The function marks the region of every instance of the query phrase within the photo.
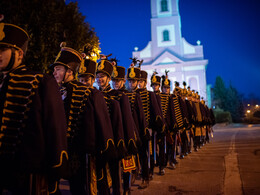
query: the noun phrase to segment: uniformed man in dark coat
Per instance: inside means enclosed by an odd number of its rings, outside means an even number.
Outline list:
[[[125,194],[130,194],[130,176],[131,172],[136,170],[137,165],[134,157],[137,153],[137,146],[136,144],[139,140],[139,133],[137,129],[136,122],[134,121],[133,108],[135,102],[132,102],[135,100],[133,96],[133,94],[126,90],[125,85],[125,68],[121,66],[117,66],[117,62],[115,59],[111,59],[114,66],[114,71],[112,77],[112,84],[114,89],[110,93],[111,96],[114,97],[120,101],[121,108],[122,112],[122,118],[123,116],[125,123],[124,121],[125,142],[129,144],[128,145],[127,149],[128,149],[126,157],[122,160],[123,166],[124,195]],[[124,99],[129,101],[128,102],[124,101]],[[127,98],[124,97],[126,96]]]
[[[148,157],[147,153],[148,149],[148,141],[150,138],[149,132],[148,131],[146,117],[141,119],[139,122],[139,117],[140,116],[136,115],[135,120],[136,125],[138,129],[139,136],[142,143],[142,144],[139,148],[139,158],[141,166],[142,184],[138,187],[140,188],[144,188],[148,187],[149,181],[149,176]],[[127,73],[128,89],[131,93],[139,95],[136,97],[140,97],[138,92],[137,94],[136,92],[138,88],[138,84],[140,77],[140,68],[135,66],[138,62],[136,58],[133,58],[131,63],[130,68],[127,69]],[[143,110],[144,112],[142,100],[141,101],[141,106],[140,110],[142,111]]]
[[[119,166],[119,162],[126,154],[128,145],[125,144],[124,129],[124,125],[127,122],[123,117],[120,105],[120,101],[116,100],[117,98],[113,97],[109,93],[113,93],[109,82],[111,81],[111,77],[113,73],[114,68],[112,64],[107,58],[109,56],[104,56],[98,64],[97,70],[96,74],[97,74],[96,78],[99,89],[103,92],[109,111],[112,124],[115,145],[117,146],[117,155],[118,153],[117,159],[113,160],[113,159],[109,160],[109,165],[111,173],[112,178],[113,192],[115,194],[119,194],[120,192],[120,183]],[[130,101],[128,100],[126,96],[127,99],[122,100],[126,102]],[[134,144],[130,143],[129,142],[129,146]],[[100,187],[100,189],[101,189],[105,187]]]
[[[162,93],[160,94],[161,100],[162,109],[165,122],[166,144],[166,149],[165,166],[167,165],[167,161],[169,161],[170,168],[174,169],[176,168],[174,158],[175,160],[175,147],[176,127],[176,120],[174,116],[173,107],[171,99],[170,90],[171,82],[168,78],[168,77],[167,73],[170,71],[165,70],[165,75],[162,76],[162,80],[161,85]]]
[[[179,86],[179,82],[175,81],[175,86],[172,96],[171,94],[171,98],[174,116],[176,123],[175,129],[176,129],[175,145],[174,164],[178,164],[178,161],[176,160],[176,156],[178,152],[177,151],[178,147],[177,147],[179,144],[179,149],[181,149],[180,144],[181,146],[181,139],[180,132],[181,130],[182,132],[185,127],[185,123],[183,119],[182,108],[180,102],[180,97],[181,89]],[[179,155],[181,152],[180,150]]]
[[[203,142],[205,145],[208,141],[209,143],[209,135],[211,127],[210,111],[208,107],[205,103],[205,101],[203,97],[202,96],[200,101],[204,110],[205,114],[205,118],[204,127],[206,132],[205,133],[204,140],[203,138]]]
[[[182,154],[186,156],[187,155],[191,152],[191,146],[190,148],[191,142],[191,135],[190,131],[192,127],[193,119],[193,110],[190,103],[189,102],[187,98],[188,94],[188,92],[186,87],[186,83],[184,80],[183,84],[183,88],[181,91],[181,97],[183,104],[184,102],[183,110],[183,114],[185,117],[185,119],[187,122],[185,131],[181,134],[183,142],[182,147]]]
[[[200,95],[198,95],[198,96],[200,103],[200,107],[203,117],[202,135],[201,138],[201,144],[203,147],[205,143],[206,145],[206,138],[208,129],[209,121],[209,115],[207,107],[205,104],[205,102],[203,98],[204,97],[200,98]]]
[[[50,188],[48,193],[48,178],[58,180],[63,167],[68,158],[67,150],[66,129],[66,121],[64,109],[58,86],[55,80],[52,76],[29,70],[24,63],[24,57],[26,53],[29,37],[26,31],[19,27],[12,24],[0,23],[0,121],[0,195],[4,191],[13,194],[25,195],[32,194],[48,194],[54,192],[56,188]]]
[[[165,168],[166,154],[166,141],[165,132],[166,131],[162,130],[157,133],[158,132],[153,132],[153,136],[154,144],[153,143],[154,148],[154,152],[156,152],[156,159],[157,159],[156,163],[159,167],[159,173],[160,175],[164,175],[165,173],[164,166]],[[163,112],[161,100],[161,94],[160,90],[161,82],[161,77],[157,75],[156,76],[157,72],[155,71],[151,78],[151,87],[152,87],[154,92],[156,95],[158,105],[162,116],[163,116]],[[159,146],[159,150],[157,153],[157,144]],[[163,119],[164,121],[164,116]],[[155,160],[154,158],[153,160]]]
[[[91,105],[88,100],[91,93],[84,84],[81,83],[76,80],[75,76],[80,66],[83,62],[82,55],[75,50],[71,48],[67,47],[62,47],[54,63],[49,67],[55,70],[54,71],[53,74],[57,82],[60,86],[60,91],[61,91],[65,109],[66,113],[68,127],[67,131],[69,156],[70,158],[70,169],[69,176],[70,190],[72,194],[86,194],[86,173],[86,154],[90,148],[84,147],[89,140],[91,140],[86,137],[93,137],[95,131],[94,127],[89,125],[92,121],[90,122],[88,109]],[[104,131],[103,134],[98,135],[104,140],[102,143],[93,143],[94,139],[92,141],[92,149],[96,147],[101,151],[108,156],[114,153],[115,148],[113,140],[113,135],[108,131]],[[90,147],[91,146],[91,142],[89,142]]]
[[[143,174],[142,172],[143,181],[141,185],[138,187],[142,188],[146,188],[149,182],[150,181],[148,180],[153,178],[153,169],[154,165],[152,160],[151,159],[147,157],[154,156],[155,156],[155,152],[152,149],[152,144],[151,139],[152,133],[153,131],[160,132],[164,131],[164,127],[165,129],[162,113],[158,104],[158,102],[155,93],[147,90],[146,85],[141,88],[137,89],[136,92],[140,95],[146,119],[148,129],[141,134],[140,135],[142,142],[142,150],[144,150],[140,153],[140,157],[142,164],[142,168]],[[133,78],[134,76],[133,71],[135,74],[135,69],[136,68],[133,67],[129,68],[129,80]],[[148,167],[150,168],[149,173],[145,172],[147,171],[146,167],[148,162]],[[140,74],[142,75],[148,75],[146,74]],[[143,79],[147,79],[147,76],[146,78]],[[140,73],[140,69],[139,72]]]
[[[196,112],[194,111],[195,107],[194,102],[192,100],[192,90],[191,92],[189,85],[187,88],[187,103],[188,101],[187,106],[189,115],[190,127],[189,131],[190,139],[189,147],[188,150],[189,148],[189,153],[191,153],[192,149],[192,141],[194,137],[194,130],[196,122]]]
[[[125,71],[124,67],[118,66],[117,65],[117,61],[118,60],[114,59],[109,60],[112,62],[113,68],[113,73],[111,77],[112,79],[112,84],[114,87],[114,89],[107,93],[111,96],[110,97],[116,100],[120,103],[120,106],[122,114],[124,133],[124,139],[126,144],[127,152],[127,153],[131,155],[137,153],[137,148],[136,144],[137,138],[136,132],[137,132],[135,124],[132,115],[130,101],[127,95],[121,91],[124,85],[125,80],[124,79],[125,74],[124,69]]]
[[[107,156],[107,160],[101,153],[103,152],[99,146],[103,144],[101,143],[106,141],[113,138],[108,136],[105,141],[102,136],[105,132],[109,132],[113,136],[113,131],[109,113],[107,107],[104,97],[103,93],[95,88],[93,85],[96,76],[97,64],[94,60],[92,60],[90,55],[86,55],[89,53],[84,47],[84,64],[80,67],[78,77],[80,82],[86,85],[88,89],[91,93],[88,99],[89,107],[88,105],[87,113],[89,120],[88,127],[93,127],[90,129],[94,129],[94,135],[93,132],[88,132],[86,135],[86,142],[85,142],[87,150],[88,156],[88,178],[89,178],[88,182],[91,194],[97,194],[97,185],[96,164],[102,161],[106,161],[112,158],[112,156]],[[97,145],[94,144],[97,143]]]
[[[196,114],[195,122],[196,120],[196,122],[194,134],[194,150],[197,151],[198,151],[198,150],[201,146],[200,139],[202,134],[203,118],[200,106],[200,101],[198,100],[198,96],[197,96],[195,91],[193,89],[192,91],[192,97],[194,104],[194,110]]]

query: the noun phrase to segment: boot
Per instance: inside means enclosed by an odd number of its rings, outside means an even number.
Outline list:
[[[147,180],[143,180],[141,184],[139,185],[138,189],[144,189],[148,187],[149,183],[149,181]]]

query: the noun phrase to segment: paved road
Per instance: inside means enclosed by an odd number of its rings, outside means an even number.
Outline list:
[[[201,148],[198,152],[193,152],[183,159],[178,159],[179,163],[174,171],[166,168],[166,174],[163,176],[158,175],[158,168],[155,169],[155,176],[147,189],[139,190],[137,185],[141,183],[141,180],[137,180],[132,188],[131,195],[160,195],[175,194],[180,195],[185,194],[200,195],[223,195],[238,195],[242,194],[249,195],[260,195],[260,125],[245,125],[235,124],[230,126],[220,125],[214,126],[214,138],[211,138],[210,143]],[[63,194],[68,194],[68,186],[63,186],[64,192]]]
[[[218,194],[236,195],[243,194],[249,195],[260,194],[260,125],[243,125],[235,124],[230,126],[216,125],[214,128],[214,137],[209,144],[207,144],[197,152],[192,153],[184,159],[180,160],[175,170],[166,169],[166,175],[163,176],[155,175],[154,180],[150,182],[149,188],[142,190],[137,189],[137,185],[132,186],[132,194],[136,195],[147,194],[155,194],[159,195],[170,194],[195,194]],[[159,172],[157,168],[155,172]],[[141,181],[137,181],[138,185]]]

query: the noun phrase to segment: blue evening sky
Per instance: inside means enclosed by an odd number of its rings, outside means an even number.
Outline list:
[[[181,18],[182,30],[182,36],[191,44],[196,45],[197,40],[200,40],[204,50],[204,58],[209,60],[206,75],[208,84],[214,85],[216,76],[221,76],[225,82],[227,87],[230,82],[238,91],[246,96],[252,92],[260,98],[260,0],[179,0],[179,9]],[[100,40],[100,46],[103,54],[112,54],[120,60],[119,65],[124,66],[128,68],[131,62],[132,52],[136,46],[141,50],[144,48],[151,39],[150,20],[151,16],[150,7],[150,0],[78,0],[80,11],[86,18],[86,22],[90,23]]]

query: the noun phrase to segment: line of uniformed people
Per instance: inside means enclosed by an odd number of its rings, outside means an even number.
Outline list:
[[[151,82],[154,92],[146,90],[147,73],[139,69],[142,62],[134,58],[125,77],[125,68],[117,65],[117,60],[103,56],[98,64],[92,60],[88,47],[84,47],[84,54],[63,45],[54,62],[50,67],[57,83],[49,75],[30,71],[22,62],[23,56],[27,49],[28,35],[23,29],[11,24],[0,23],[0,39],[1,53],[0,57],[6,55],[8,59],[4,65],[4,60],[0,60],[1,80],[1,112],[0,159],[1,174],[0,179],[0,192],[11,192],[15,194],[32,194],[43,193],[60,194],[59,185],[60,178],[68,179],[71,194],[131,194],[130,188],[136,177],[141,176],[142,182],[140,189],[146,188],[153,177],[155,165],[159,165],[159,174],[163,175],[168,161],[173,169],[177,162],[176,157],[177,145],[180,144],[179,153],[182,157],[191,151],[191,143],[192,137],[195,150],[208,140],[214,120],[212,110],[207,107],[204,102],[199,100],[199,96],[192,91],[180,88],[176,81],[174,93],[170,94],[170,81],[166,74],[161,83],[160,77],[155,74],[151,77]],[[98,90],[93,86],[95,79],[98,85]],[[109,86],[112,79],[113,89]],[[127,79],[128,89],[124,86]],[[160,84],[162,88],[162,93],[159,92]],[[121,183],[123,179],[123,190]]]
[[[104,138],[97,135],[96,140],[92,138],[94,151],[83,152],[82,157],[84,160],[87,153],[87,162],[81,163],[83,167],[78,169],[81,174],[83,172],[88,174],[81,178],[76,174],[74,183],[69,177],[71,192],[75,194],[83,193],[88,188],[88,193],[95,194],[119,194],[123,191],[124,194],[129,194],[131,184],[140,173],[142,180],[142,184],[138,187],[142,189],[146,188],[153,177],[155,164],[159,166],[159,174],[164,176],[164,169],[169,161],[170,166],[174,169],[177,162],[176,157],[177,144],[179,144],[179,152],[181,159],[191,151],[191,141],[193,137],[195,150],[209,138],[210,127],[213,123],[211,114],[204,101],[200,102],[198,95],[186,88],[184,82],[184,89],[179,88],[177,81],[173,94],[170,94],[170,80],[165,75],[162,82],[162,93],[160,93],[161,78],[155,74],[151,77],[151,82],[154,92],[146,90],[147,72],[140,70],[140,61],[134,58],[130,67],[125,76],[125,68],[117,65],[117,60],[104,56],[98,64],[95,61],[91,60],[91,56],[85,56],[80,67],[78,74],[79,81],[85,85],[89,91],[94,91],[104,98],[103,104],[100,98],[93,111],[101,110],[104,115],[108,116],[110,120],[97,119],[95,115],[91,118],[85,118],[90,124],[86,127],[87,135],[105,131],[109,137]],[[65,65],[68,61],[62,61],[62,54],[70,49],[64,46],[54,64],[54,76],[62,88],[63,92],[69,93],[69,83],[75,82],[77,70]],[[104,129],[93,127],[93,129],[89,128],[95,119],[105,124]],[[109,156],[95,145],[100,142],[105,144],[109,152]],[[67,79],[66,74],[71,69],[74,74],[72,81]],[[94,103],[95,99],[91,93],[87,96]],[[98,89],[92,86],[96,78]],[[79,181],[84,178],[88,181],[89,187],[85,182]],[[121,189],[121,175],[123,180],[123,189]],[[125,85],[126,79],[128,82],[128,91]],[[109,86],[111,80],[113,89]],[[81,142],[89,142],[86,139]],[[65,99],[69,97],[67,93]],[[106,106],[106,110],[104,107],[104,101]],[[89,108],[86,107],[87,114]],[[74,163],[73,158],[69,158]]]

